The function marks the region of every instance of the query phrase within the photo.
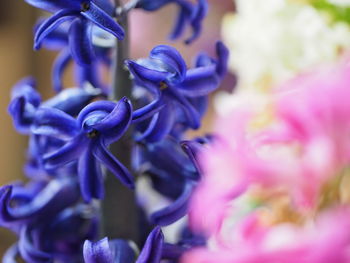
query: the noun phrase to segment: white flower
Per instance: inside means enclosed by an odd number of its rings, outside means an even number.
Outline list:
[[[237,0],[237,14],[230,14],[225,17],[223,27],[223,37],[231,51],[230,68],[237,73],[239,78],[238,89],[254,88],[260,90],[269,90],[280,83],[321,63],[332,61],[339,57],[341,52],[350,46],[350,30],[348,25],[344,23],[331,23],[324,14],[312,7],[299,1],[283,0]],[[332,0],[340,2],[346,2],[339,0]]]

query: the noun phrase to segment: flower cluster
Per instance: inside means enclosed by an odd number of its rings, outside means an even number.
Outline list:
[[[164,238],[160,226],[167,226],[184,217],[188,211],[188,203],[202,175],[196,155],[212,141],[211,136],[189,140],[185,135],[188,130],[199,128],[207,107],[208,95],[217,89],[227,70],[228,50],[221,42],[217,42],[215,59],[203,53],[196,58],[193,67],[187,67],[184,59],[175,48],[165,45],[156,45],[151,51],[149,57],[136,60],[126,60],[125,64],[133,81],[132,98],[122,97],[117,101],[107,100],[112,92],[111,85],[102,81],[101,66],[110,69],[115,39],[122,40],[127,33],[116,21],[135,8],[151,11],[157,10],[168,4],[175,3],[179,8],[179,13],[171,38],[178,39],[189,25],[194,33],[185,42],[190,43],[199,36],[208,7],[207,0],[198,0],[197,4],[190,1],[152,0],[131,1],[123,6],[115,6],[108,0],[26,0],[29,4],[54,14],[47,18],[40,19],[34,28],[34,49],[44,48],[59,51],[52,73],[52,82],[56,96],[43,101],[37,89],[35,81],[31,76],[21,80],[14,86],[8,110],[17,131],[30,137],[24,171],[29,183],[13,183],[0,188],[0,225],[13,231],[18,237],[18,241],[4,254],[3,263],[12,263],[19,259],[29,263],[52,262],[100,262],[117,263],[136,262],[140,263],[159,262],[164,259],[176,262],[189,248],[205,244],[202,236],[193,234],[187,226],[183,227],[177,241],[171,245]],[[169,201],[168,205],[149,215],[145,213],[147,209],[142,202],[138,202],[144,237],[135,244],[129,240],[100,238],[101,203],[105,196],[104,184],[107,169],[124,186],[134,190],[138,180],[132,174],[140,174],[140,178],[148,178],[152,183],[153,189]],[[108,146],[126,138],[133,141],[133,170],[127,169],[132,165],[121,162]],[[76,87],[70,88],[63,86],[62,77],[70,62],[73,62],[76,70]],[[138,255],[137,245],[144,247]],[[139,195],[144,193],[136,187]]]
[[[348,167],[350,162],[349,155],[350,144],[348,119],[350,115],[350,108],[347,99],[349,95],[349,60],[346,59],[339,64],[321,68],[301,75],[282,86],[268,99],[258,104],[245,103],[217,124],[215,142],[203,151],[198,160],[202,170],[202,181],[197,187],[190,205],[190,223],[192,230],[205,233],[208,239],[207,247],[194,250],[185,255],[182,262],[228,262],[232,263],[255,262],[349,262],[349,252],[350,243],[348,227],[350,206],[348,193],[349,179]],[[212,208],[208,215],[208,207]]]

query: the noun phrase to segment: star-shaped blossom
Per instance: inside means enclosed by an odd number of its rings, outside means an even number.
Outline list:
[[[70,115],[75,115],[79,113],[82,108],[88,104],[93,99],[102,94],[99,89],[84,88],[80,89],[76,88],[72,88],[66,89],[52,98],[44,102],[41,101],[41,97],[36,88],[36,81],[31,77],[27,77],[17,83],[12,90],[12,98],[8,108],[9,113],[13,120],[16,130],[24,134],[30,134],[35,115],[39,107],[48,107],[58,109],[63,111]]]
[[[207,0],[197,0],[197,4],[192,3],[186,0],[140,0],[136,6],[136,7],[141,8],[147,11],[154,11],[159,9],[168,4],[174,3],[178,6],[179,10],[175,25],[171,34],[170,35],[170,39],[174,40],[180,37],[184,32],[187,25],[191,26],[193,31],[192,36],[185,40],[185,44],[189,44],[197,38],[198,38],[201,32],[203,20],[207,14],[208,10],[208,5]]]
[[[15,230],[24,223],[29,224],[37,223],[50,218],[67,207],[67,206],[75,204],[80,198],[76,180],[69,178],[65,178],[63,179],[56,179],[49,182],[41,181],[34,182],[25,187],[21,185],[11,185],[0,187],[0,224],[3,226],[8,226]]]
[[[17,262],[16,259],[21,258],[26,262],[31,263],[50,262],[54,261],[63,262],[75,262],[77,258],[81,258],[81,246],[84,240],[97,237],[97,217],[96,212],[92,206],[80,204],[79,205],[67,208],[59,213],[55,214],[49,218],[43,219],[38,224],[23,224],[18,232],[19,237],[19,241],[10,248],[4,255],[3,262],[6,263]]]
[[[55,13],[39,26],[36,31],[34,39],[34,48],[39,49],[44,38],[47,36],[61,24],[66,21],[72,21],[69,30],[69,44],[71,53],[78,63],[82,65],[86,65],[90,64],[94,57],[92,44],[91,26],[95,25],[110,33],[120,40],[124,38],[124,30],[111,16],[114,12],[113,7],[108,0],[25,0],[30,4],[34,6]]]
[[[131,121],[132,111],[132,107],[130,102],[127,98],[123,98],[117,103],[106,101],[97,101],[90,104],[81,111],[76,119],[59,110],[50,108],[42,108],[37,112],[35,121],[36,133],[42,135],[55,137],[65,135],[67,143],[64,146],[53,152],[46,154],[43,158],[44,165],[48,169],[53,169],[78,160],[78,173],[82,195],[87,202],[94,198],[102,199],[104,194],[103,185],[103,177],[101,169],[101,163],[105,166],[125,185],[131,188],[134,187],[133,179],[128,170],[111,154],[107,148],[110,144],[117,141],[126,131]]]
[[[208,94],[218,88],[220,81],[226,72],[227,65],[228,52],[225,46],[219,41],[216,46],[218,58],[216,60],[203,55],[198,58],[194,68],[187,69],[185,62],[178,51],[173,47],[162,45],[155,47],[150,53],[149,58],[136,61],[127,60],[126,63],[135,81],[136,85],[146,88],[155,98],[153,102],[134,112],[133,117],[133,121],[141,121],[153,115],[148,127],[138,139],[139,141],[144,140],[151,142],[155,142],[164,138],[171,130],[177,121],[176,116],[176,109],[181,108],[185,117],[187,126],[193,129],[199,128],[201,115],[199,111],[194,107],[193,102]]]

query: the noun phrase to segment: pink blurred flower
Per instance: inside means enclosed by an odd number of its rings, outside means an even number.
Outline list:
[[[337,177],[349,162],[350,138],[350,104],[348,100],[350,96],[350,67],[348,63],[343,62],[337,65],[327,68],[322,68],[299,77],[280,88],[277,93],[273,95],[274,107],[273,122],[269,122],[258,129],[251,129],[252,124],[259,115],[263,114],[259,108],[249,104],[237,109],[229,117],[219,121],[216,127],[218,138],[214,144],[202,154],[201,161],[204,173],[202,182],[198,187],[192,201],[190,212],[190,223],[193,229],[203,231],[209,235],[217,235],[234,204],[233,200],[244,193],[252,186],[258,186],[268,191],[275,189],[283,189],[290,197],[292,201],[291,205],[297,210],[315,210],[320,198],[321,191],[327,182]]]
[[[290,224],[285,224],[269,227],[265,227],[257,220],[252,220],[252,217],[247,217],[243,223],[233,229],[240,236],[232,241],[226,246],[222,245],[218,247],[208,248],[203,248],[192,250],[183,257],[181,263],[288,263],[346,263],[350,262],[350,212],[349,208],[340,207],[326,212],[319,215],[315,221],[301,226]]]

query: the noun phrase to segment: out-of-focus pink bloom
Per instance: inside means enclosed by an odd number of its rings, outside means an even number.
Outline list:
[[[349,162],[350,152],[350,66],[346,62],[335,66],[320,69],[301,76],[281,87],[278,92],[274,94],[273,121],[257,129],[251,129],[252,124],[262,113],[252,105],[248,105],[235,111],[231,116],[218,122],[217,127],[218,140],[202,154],[202,163],[204,174],[202,183],[198,187],[192,201],[190,212],[190,224],[196,230],[203,231],[209,235],[216,235],[221,228],[229,209],[234,206],[231,201],[245,192],[250,186],[258,186],[269,191],[276,189],[283,189],[292,201],[291,206],[302,211],[315,209],[320,199],[320,192],[327,182],[337,177]]]
[[[286,263],[346,263],[350,262],[350,231],[348,231],[350,226],[350,212],[349,208],[341,207],[319,215],[314,222],[311,222],[300,227],[292,224],[285,224],[269,227],[259,226],[259,221],[252,221],[251,217],[247,217],[248,222],[243,223],[233,229],[237,237],[226,246],[222,245],[218,247],[196,249],[191,251],[184,256],[181,262],[186,263]],[[254,226],[243,230],[247,225],[252,225]]]
[[[345,166],[350,162],[350,105],[349,101],[350,95],[350,64],[343,61],[341,64],[328,68],[324,68],[301,76],[283,86],[277,100],[277,113],[279,117],[285,125],[286,137],[289,137],[289,141],[296,142],[300,145],[300,158],[299,162],[300,170],[300,185],[302,193],[300,201],[302,205],[315,205],[315,200],[319,192],[320,187],[333,176],[337,176]]]

